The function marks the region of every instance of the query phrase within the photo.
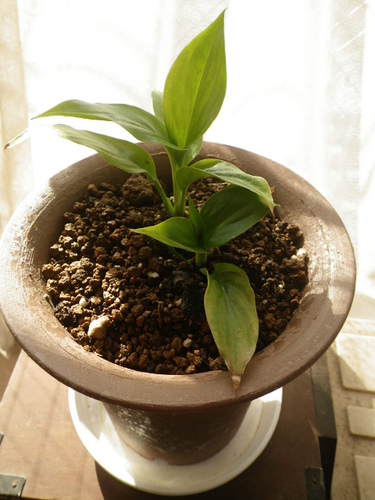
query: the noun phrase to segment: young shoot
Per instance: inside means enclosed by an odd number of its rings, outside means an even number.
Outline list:
[[[168,197],[159,181],[153,159],[140,145],[124,140],[86,130],[79,130],[64,124],[50,125],[61,137],[93,149],[110,164],[130,174],[144,174],[149,182],[154,184],[170,216],[167,220],[151,227],[138,228],[136,232],[155,239],[174,249],[190,252],[197,267],[208,278],[204,301],[207,320],[218,349],[228,368],[236,392],[246,365],[255,352],[258,336],[258,322],[254,294],[246,274],[240,268],[228,263],[217,264],[211,274],[207,267],[207,259],[214,248],[219,247],[247,230],[263,218],[275,206],[270,187],[265,179],[247,174],[233,164],[217,159],[195,160],[202,147],[203,136],[219,113],[226,93],[226,65],[224,31],[224,11],[217,19],[188,44],[177,57],[167,76],[163,92],[153,91],[152,96],[153,114],[135,106],[124,104],[90,103],[78,100],[65,101],[36,117],[38,121],[47,117],[68,117],[113,122],[121,126],[138,141],[161,144],[169,156],[173,190],[173,197]],[[214,178],[226,183],[226,187],[211,196],[198,211],[188,195],[189,187],[193,182],[205,178]],[[20,141],[25,132],[6,146],[10,146]]]

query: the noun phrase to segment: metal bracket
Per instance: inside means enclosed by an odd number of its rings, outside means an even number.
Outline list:
[[[6,499],[21,498],[26,479],[18,476],[14,476],[10,475],[0,474],[0,499]]]
[[[18,498],[22,496],[23,489],[26,481],[26,479],[18,476],[8,475],[4,474],[0,474],[0,500]],[[0,432],[0,446],[5,434]]]
[[[305,470],[306,492],[307,496],[307,500],[326,500],[327,496],[325,486],[324,474],[323,469],[319,468],[310,467],[306,467]]]

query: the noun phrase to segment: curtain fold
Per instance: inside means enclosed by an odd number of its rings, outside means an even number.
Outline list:
[[[1,21],[0,38],[0,55],[1,61],[0,84],[0,124],[1,144],[3,145],[14,136],[27,127],[28,123],[28,113],[25,92],[23,64],[18,22],[17,3],[11,0],[3,0],[0,4],[0,17]],[[30,151],[29,144],[24,144],[19,148],[4,152],[1,147],[0,180],[0,230],[1,232],[8,219],[18,204],[29,191],[32,183],[32,171],[30,161]]]
[[[0,60],[1,64],[0,77],[0,133],[1,145],[3,145],[22,130],[26,128],[28,123],[28,115],[24,81],[23,64],[18,22],[17,3],[11,0],[1,0],[0,5]],[[32,185],[32,172],[30,160],[30,148],[28,143],[24,143],[20,148],[4,152],[2,146],[0,154],[0,236],[11,215],[17,206],[24,198],[30,190]],[[0,350],[5,351],[10,348],[13,342],[4,322],[0,316]]]

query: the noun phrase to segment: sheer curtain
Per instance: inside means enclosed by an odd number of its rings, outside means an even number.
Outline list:
[[[237,0],[109,0],[60,0],[54,3],[47,0],[2,0],[0,7],[1,73],[0,77],[1,137],[3,143],[25,127],[28,118],[65,99],[78,98],[90,101],[125,102],[151,109],[150,92],[156,88],[161,89],[169,66],[182,47],[197,33],[206,26],[227,6],[226,31],[228,69],[228,92],[221,114],[206,136],[207,140],[230,144],[254,151],[284,164],[304,177],[324,194],[340,214],[350,232],[358,260],[358,300],[374,301],[375,295],[375,275],[372,203],[375,193],[374,163],[375,153],[375,74],[372,67],[375,56],[375,1],[343,0],[266,0],[262,2]],[[37,130],[28,143],[1,156],[1,227],[19,202],[31,188],[65,166],[92,153],[85,149],[52,137],[42,130]],[[375,315],[375,309],[366,307],[364,315]]]
[[[0,1],[0,59],[1,63],[0,78],[0,134],[1,144],[5,143],[10,137],[27,126],[28,118],[27,104],[25,96],[22,54],[18,27],[17,4],[10,0]],[[32,184],[30,157],[30,145],[25,143],[19,150],[15,149],[4,155],[1,147],[0,160],[0,234],[12,213],[18,204],[25,196],[30,189]],[[11,348],[13,342],[0,315],[0,354],[5,353]]]

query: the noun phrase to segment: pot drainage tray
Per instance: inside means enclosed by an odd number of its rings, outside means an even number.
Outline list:
[[[127,446],[118,436],[103,404],[99,401],[95,400],[69,389],[69,406],[72,419],[77,433],[87,450],[100,466],[120,481],[139,490],[161,495],[187,495],[208,491],[224,484],[237,476],[253,463],[266,447],[272,436],[277,424],[281,410],[282,392],[281,388],[252,402],[237,433],[227,446],[216,455],[198,464],[173,466],[160,459],[150,460],[143,458]]]

